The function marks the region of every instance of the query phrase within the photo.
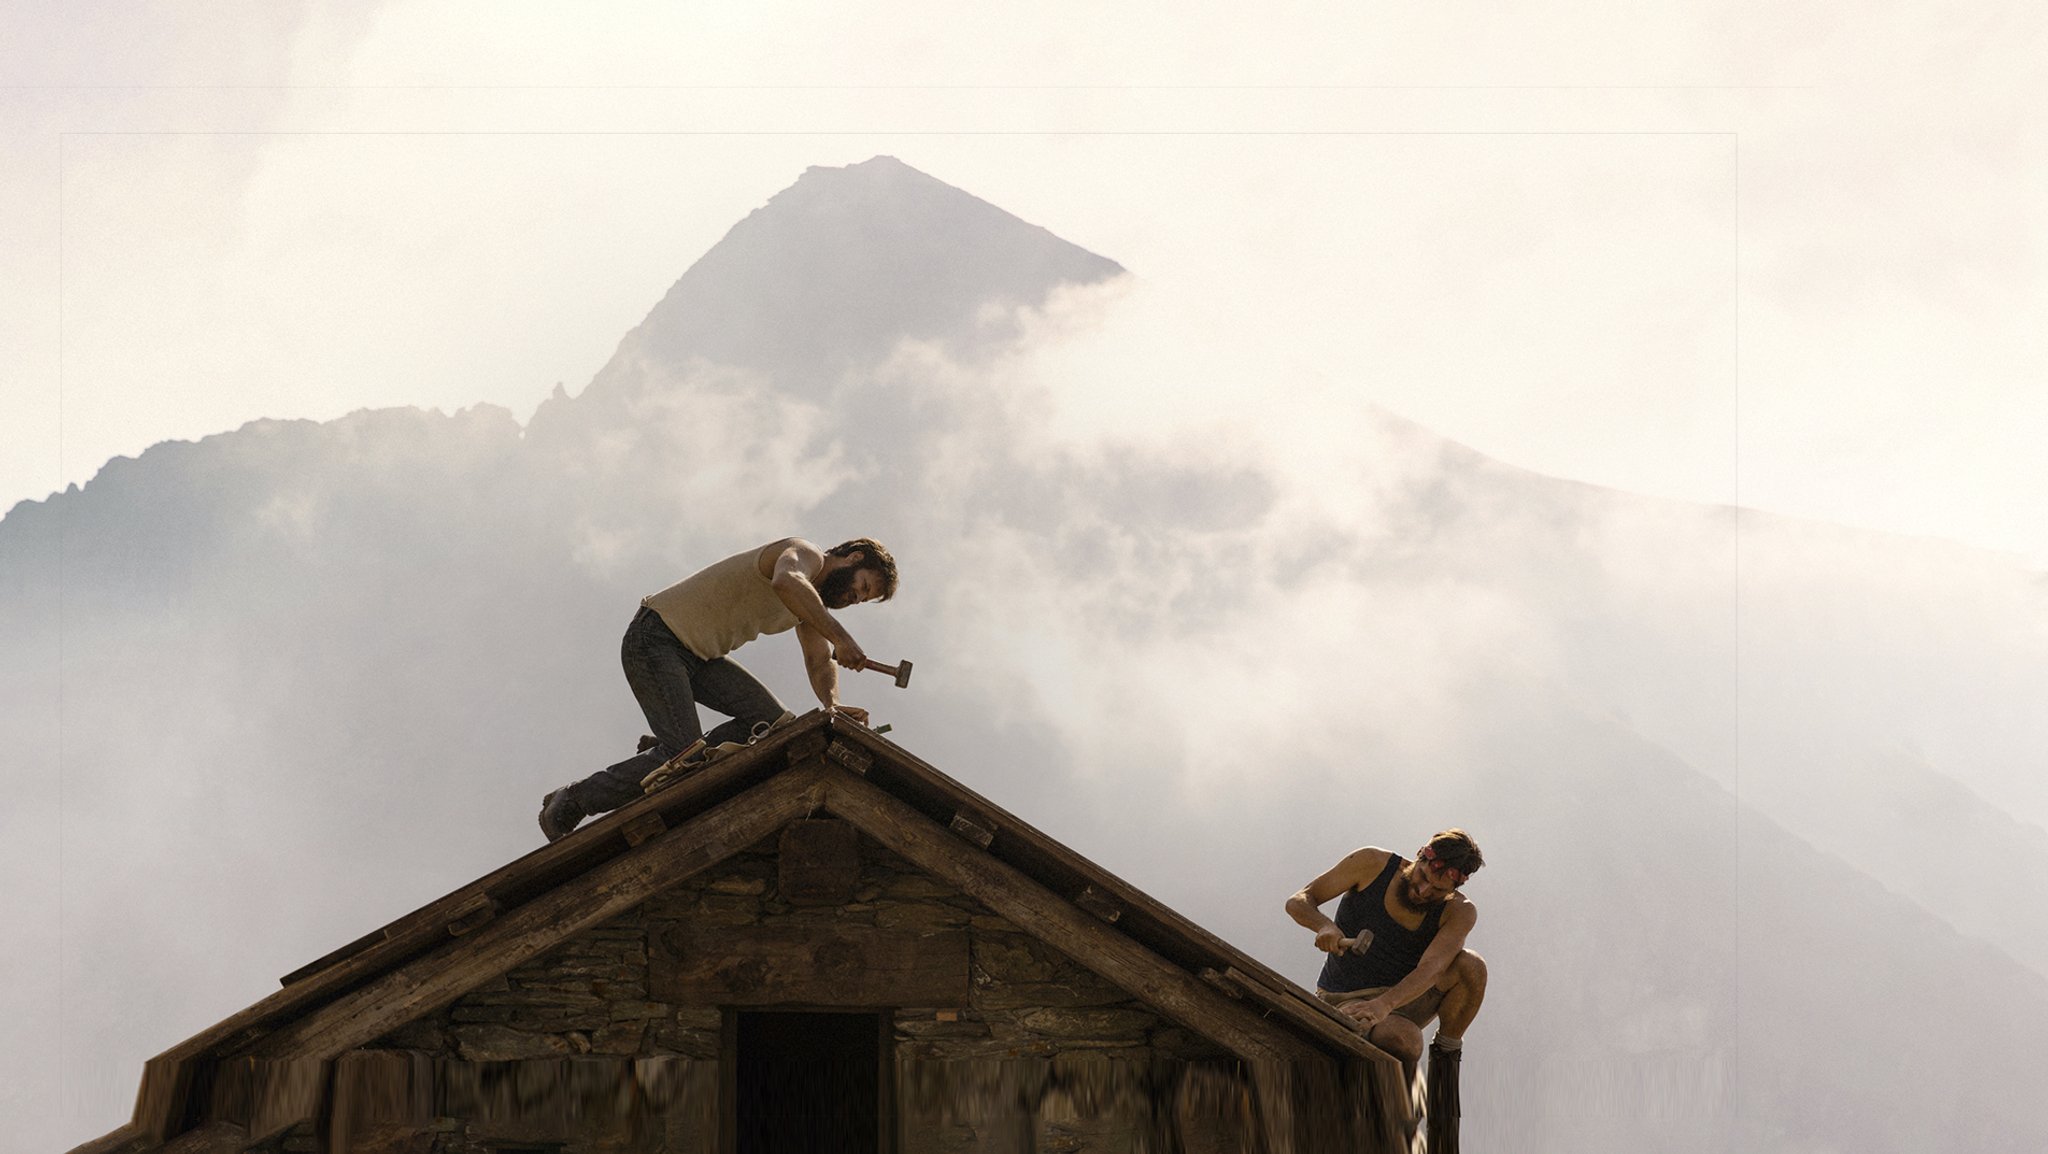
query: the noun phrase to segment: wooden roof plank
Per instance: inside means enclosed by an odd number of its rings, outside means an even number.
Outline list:
[[[1281,1015],[1303,1031],[1316,1035],[1353,1056],[1370,1060],[1393,1062],[1398,1061],[1368,1041],[1358,1030],[1332,1011],[1327,1015],[1318,1011],[1331,1009],[1319,1001],[1311,1005],[1280,990],[1275,989],[1233,966],[1222,971],[1223,977],[1246,992],[1252,1000]]]
[[[998,831],[994,823],[986,817],[968,809],[961,809],[956,812],[948,824],[953,831],[983,850],[989,848]]]
[[[187,1132],[160,1148],[159,1154],[242,1154],[251,1141],[242,1127],[226,1123],[212,1123]]]

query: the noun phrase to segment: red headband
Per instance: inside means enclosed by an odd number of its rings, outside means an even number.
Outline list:
[[[1441,863],[1432,846],[1426,845],[1418,851],[1418,859],[1439,863],[1439,868],[1449,876],[1453,885],[1459,885],[1470,876],[1462,871]]]

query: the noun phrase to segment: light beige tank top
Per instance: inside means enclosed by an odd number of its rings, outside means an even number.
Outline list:
[[[768,579],[760,574],[757,562],[763,546],[758,546],[715,563],[657,593],[644,598],[641,605],[653,608],[684,646],[705,660],[717,659],[758,636],[786,631],[798,621],[775,593]]]

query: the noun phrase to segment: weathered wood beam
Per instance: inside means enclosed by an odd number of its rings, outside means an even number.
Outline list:
[[[1361,1063],[1354,1068],[1363,1119],[1361,1130],[1376,1142],[1378,1149],[1395,1154],[1406,1154],[1410,1149],[1410,1137],[1419,1129],[1413,1090],[1399,1064]]]
[[[1074,899],[1074,904],[1094,915],[1107,923],[1115,923],[1123,914],[1123,905],[1113,897],[1095,885],[1089,883]]]
[[[384,1154],[401,1154],[397,1142],[362,1141],[383,1127],[408,1127],[417,1132],[431,1129],[438,1078],[433,1056],[425,1052],[402,1050],[354,1050],[335,1060],[326,1120],[325,1150],[333,1154],[367,1154],[381,1146]],[[422,1142],[407,1142],[417,1150]]]
[[[824,755],[827,760],[852,773],[864,776],[871,767],[874,759],[871,753],[845,741],[833,740],[824,748]]]
[[[132,1121],[137,1130],[157,1142],[165,1140],[180,1116],[187,1096],[191,1092],[193,1065],[209,1041],[231,1035],[238,1026],[231,1025],[232,1019],[145,1062]]]
[[[478,893],[450,912],[446,931],[452,936],[463,936],[495,916],[499,908],[497,901],[487,893]]]
[[[158,1149],[157,1154],[241,1154],[252,1142],[243,1127],[227,1123],[217,1122],[199,1127],[180,1135],[174,1140]]]
[[[1237,983],[1233,982],[1221,971],[1206,967],[1199,971],[1199,977],[1206,983],[1233,1000],[1242,1000],[1244,996],[1243,990]]]
[[[869,836],[926,871],[938,876],[1169,1016],[1242,1057],[1255,1060],[1321,1063],[1329,1061],[1324,1054],[1203,985],[1199,980],[1122,935],[1016,869],[986,854],[966,852],[958,837],[913,808],[862,779],[844,774],[826,775],[826,808],[860,826]]]
[[[1274,987],[1234,967],[1227,967],[1222,974],[1223,979],[1237,987],[1253,1000],[1307,1032],[1321,1037],[1335,1048],[1360,1058],[1387,1063],[1398,1068],[1399,1061],[1372,1044],[1346,1019],[1324,1003],[1304,1001],[1302,997]]]
[[[1249,1064],[1258,1126],[1264,1154],[1295,1154],[1303,1148],[1297,1140],[1300,1128],[1296,1108],[1296,1073],[1288,1064],[1255,1061]]]
[[[655,810],[639,815],[621,825],[620,832],[629,847],[636,847],[659,835],[667,829],[667,825],[662,815]]]
[[[392,923],[364,935],[280,977],[279,986],[288,987],[310,976],[390,940],[398,923]]]
[[[949,827],[966,840],[983,849],[987,849],[992,844],[998,828],[994,822],[975,811],[963,808],[955,813],[951,820]]]
[[[809,725],[809,729],[790,738],[783,750],[788,764],[793,767],[820,757],[831,740],[833,731],[829,727],[829,722],[820,711],[814,711],[798,721],[799,726]],[[814,716],[820,719],[816,722],[811,721]]]
[[[216,1071],[216,1091],[208,1117],[214,1122],[233,1122],[242,1125],[250,1134],[268,1137],[317,1115],[330,1090],[332,1064],[318,1059],[293,1057],[280,1059],[243,1057],[223,1064]]]

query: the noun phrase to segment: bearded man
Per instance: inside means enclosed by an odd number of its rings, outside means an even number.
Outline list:
[[[695,746],[747,741],[761,727],[787,716],[776,696],[727,655],[757,636],[794,629],[812,688],[823,708],[865,725],[867,711],[838,701],[837,665],[859,671],[867,661],[863,650],[830,611],[894,596],[898,580],[894,558],[875,540],[859,537],[823,551],[802,538],[784,538],[725,558],[642,600],[621,644],[625,677],[653,732],[634,756],[545,795],[538,824],[550,842],[567,834],[586,817],[615,809],[642,795],[643,778]],[[699,701],[731,718],[705,734],[696,711]]]
[[[1315,946],[1327,954],[1315,993],[1353,1021],[1372,1043],[1402,1060],[1411,1071],[1423,1053],[1422,1029],[1435,1017],[1440,1022],[1430,1049],[1428,1100],[1432,1151],[1456,1151],[1457,1067],[1462,1055],[1462,1036],[1477,1014],[1487,985],[1484,961],[1464,946],[1476,922],[1476,907],[1458,889],[1485,862],[1477,844],[1462,828],[1437,833],[1412,861],[1378,847],[1359,848],[1286,900],[1286,911],[1297,923],[1315,933]],[[1334,921],[1318,907],[1340,898]]]

